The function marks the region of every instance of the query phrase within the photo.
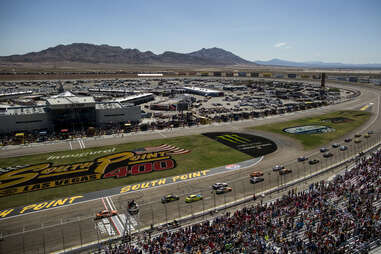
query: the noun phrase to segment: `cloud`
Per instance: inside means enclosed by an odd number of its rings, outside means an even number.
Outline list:
[[[278,42],[280,43],[276,43],[274,46],[274,47],[279,48],[289,48],[289,47],[286,42]]]

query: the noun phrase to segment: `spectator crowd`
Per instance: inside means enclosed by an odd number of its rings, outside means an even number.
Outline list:
[[[381,150],[377,150],[370,157],[361,159],[355,167],[336,176],[333,180],[328,182],[324,181],[310,185],[308,189],[298,192],[293,190],[281,198],[273,202],[253,205],[198,224],[170,231],[166,231],[152,237],[148,234],[140,235],[136,241],[104,246],[100,253],[115,254],[126,253],[130,254],[141,253],[159,254],[168,253],[211,253],[215,254],[224,253],[355,253],[365,253],[381,244]]]

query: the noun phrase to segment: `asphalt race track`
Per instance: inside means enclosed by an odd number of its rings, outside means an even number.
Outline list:
[[[265,156],[264,160],[252,168],[241,169],[226,173],[146,190],[123,194],[73,205],[0,220],[0,232],[6,236],[0,243],[0,253],[48,253],[86,244],[120,234],[125,230],[138,230],[142,228],[192,214],[248,196],[258,192],[304,176],[360,151],[368,144],[377,141],[376,139],[363,140],[360,144],[350,143],[348,151],[342,152],[332,149],[334,156],[328,159],[323,158],[319,152],[315,151],[305,154],[300,147],[292,140],[286,137],[255,132],[254,135],[261,135],[274,141],[278,145],[278,150],[271,154]],[[331,111],[352,109],[359,110],[366,105],[373,103],[367,110],[373,113],[369,122],[355,131],[361,133],[367,130],[374,130],[377,135],[381,134],[380,100],[381,90],[376,87],[352,87],[361,91],[361,95],[353,100],[339,104],[327,106],[319,109],[314,109],[261,119],[247,120],[225,124],[217,124],[191,128],[182,128],[157,132],[142,133],[120,137],[115,137],[93,140],[84,140],[86,148],[104,145],[109,145],[130,142],[211,132],[227,131],[232,132],[247,132],[246,127],[294,119],[306,116],[317,115]],[[29,154],[50,152],[69,149],[68,144],[64,143],[18,149],[4,150],[0,152],[0,157],[6,157]],[[234,188],[232,192],[220,195],[214,194],[209,187],[216,182],[227,182]],[[120,215],[94,222],[95,213],[106,208],[111,209],[117,209]],[[263,170],[265,181],[255,184],[250,184],[248,174],[255,170]],[[134,199],[140,206],[140,212],[138,216],[129,216],[126,210],[128,201]],[[302,155],[319,159],[320,163],[312,166],[296,162],[296,158]],[[282,164],[294,171],[281,177],[270,169],[277,164]],[[170,192],[180,196],[180,200],[163,205],[159,202],[161,197]],[[204,200],[186,204],[183,200],[188,193],[202,193]],[[334,85],[340,87],[351,87],[350,85]]]

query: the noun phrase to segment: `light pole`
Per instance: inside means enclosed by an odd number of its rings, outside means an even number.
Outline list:
[[[178,214],[179,219],[181,217],[180,206],[180,201],[177,202]]]
[[[167,207],[165,202],[163,205],[164,205],[165,210],[166,224],[168,223],[167,211]]]
[[[153,205],[151,204],[152,220],[152,225],[154,225],[154,214]]]

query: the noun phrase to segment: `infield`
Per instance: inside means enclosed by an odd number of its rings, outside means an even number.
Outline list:
[[[252,157],[201,135],[194,135],[174,138],[122,144],[117,146],[100,147],[81,150],[52,153],[10,158],[4,159],[0,159],[0,168],[29,164],[29,165],[43,163],[49,161],[46,159],[55,157],[51,161],[54,165],[58,165],[91,161],[105,155],[145,148],[151,148],[163,144],[167,144],[192,151],[186,154],[175,154],[171,155],[176,162],[176,167],[170,170],[156,171],[146,174],[142,174],[120,178],[111,178],[57,187],[8,196],[0,198],[0,209],[18,206],[27,203],[49,200],[65,196],[76,195],[84,193],[107,189],[114,187],[132,184],[170,176],[179,175],[204,169],[212,168],[251,159]]]
[[[369,120],[371,113],[362,111],[338,111],[314,117],[303,118],[295,120],[277,123],[273,123],[268,125],[263,125],[255,127],[251,127],[250,129],[276,133],[288,136],[297,140],[303,145],[305,150],[312,149],[323,145],[343,136],[359,127]],[[290,128],[308,126],[314,126],[317,125],[322,125],[334,129],[333,131],[311,134],[295,133],[289,133],[283,130]],[[327,121],[327,119],[346,119],[346,121]]]

